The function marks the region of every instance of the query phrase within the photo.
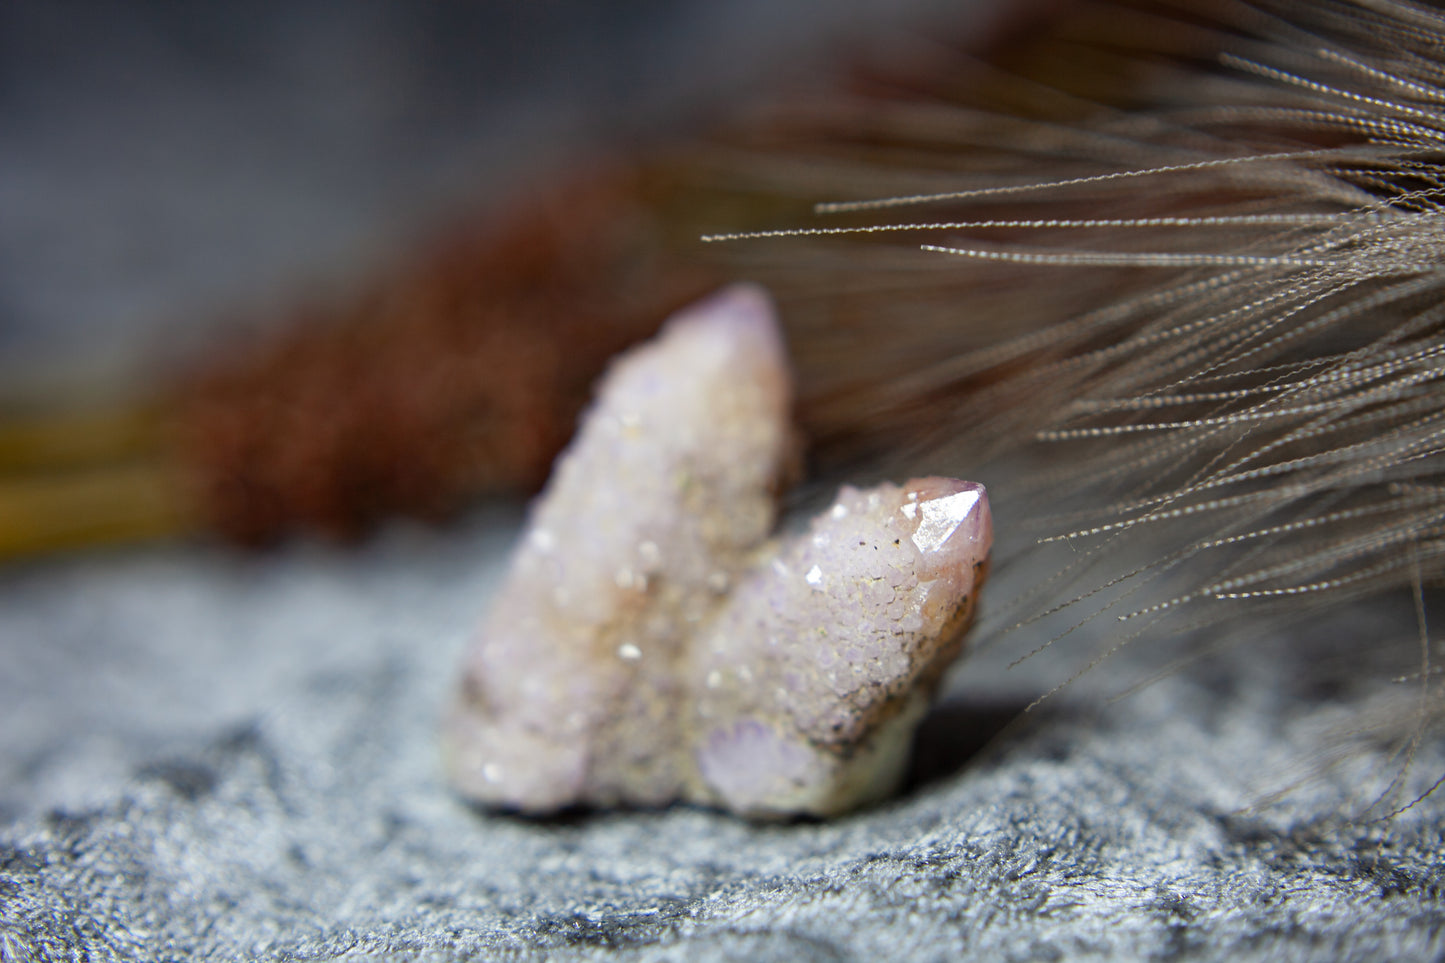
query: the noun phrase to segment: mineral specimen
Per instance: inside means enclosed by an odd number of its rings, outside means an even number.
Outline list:
[[[932,477],[863,491],[846,486],[805,534],[771,541],[776,499],[793,458],[789,376],[783,343],[766,294],[752,286],[735,286],[674,317],[656,339],[619,358],[604,378],[594,404],[537,502],[492,610],[468,656],[461,692],[444,726],[444,757],[460,792],[483,804],[540,814],[575,805],[660,805],[683,798],[751,815],[834,814],[889,793],[902,775],[910,737],[944,668],[958,653],[988,561],[992,521],[982,485]]]

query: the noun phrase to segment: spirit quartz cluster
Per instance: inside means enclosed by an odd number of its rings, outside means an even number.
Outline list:
[[[984,488],[976,483],[931,477],[867,490],[845,487],[805,533],[774,540],[775,503],[794,453],[789,366],[771,306],[761,289],[736,285],[675,316],[657,338],[618,358],[602,381],[596,401],[535,505],[492,609],[468,654],[460,692],[444,726],[444,754],[453,781],[464,795],[487,805],[541,815],[572,806],[663,805],[679,798],[756,817],[837,814],[892,792],[902,775],[911,736],[944,669],[957,654],[987,568],[993,530]]]

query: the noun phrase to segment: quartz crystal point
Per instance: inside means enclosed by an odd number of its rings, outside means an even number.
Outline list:
[[[943,671],[957,655],[987,569],[993,530],[984,487],[975,483],[927,477],[864,491],[844,486],[831,508],[813,520],[810,531],[787,542],[776,555],[747,575],[691,648],[686,684],[693,702],[694,752],[701,788],[692,795],[749,815],[835,814],[890,794],[904,774],[910,740]]]
[[[602,380],[596,401],[536,502],[493,609],[468,659],[461,705],[448,724],[450,765],[461,791],[480,801],[540,813],[571,804],[661,804],[677,797],[689,771],[677,737],[687,720],[679,670],[690,633],[707,618],[749,553],[766,538],[773,524],[775,496],[789,452],[790,387],[785,352],[770,304],[760,289],[737,286],[673,318],[658,337],[617,359]]]
[[[618,358],[603,379],[595,402],[534,506],[495,603],[467,657],[461,690],[444,727],[444,754],[452,779],[463,794],[480,803],[542,815],[568,806],[657,805],[684,798],[752,815],[833,814],[889,793],[903,772],[909,738],[942,672],[957,653],[987,567],[992,525],[982,485],[933,477],[864,491],[846,487],[804,535],[770,542],[777,494],[793,457],[789,377],[783,343],[767,296],[754,286],[735,286],[672,318],[657,338]]]

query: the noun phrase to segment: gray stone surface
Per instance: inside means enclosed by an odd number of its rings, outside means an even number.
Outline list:
[[[836,822],[756,825],[703,809],[581,814],[534,822],[470,810],[444,786],[436,748],[436,727],[466,640],[520,518],[496,508],[445,536],[398,528],[355,555],[303,547],[264,561],[242,561],[204,548],[114,556],[7,572],[0,590],[0,923],[2,959],[755,959],[1428,959],[1442,954],[1442,812],[1433,796],[1387,825],[1341,822],[1389,767],[1378,747],[1300,786],[1280,804],[1251,812],[1247,807],[1330,747],[1330,715],[1379,686],[1346,686],[1326,705],[1307,698],[1290,646],[1261,643],[1109,706],[1083,691],[1050,701],[971,754],[1050,670],[1047,658],[1005,673],[990,653],[964,667],[923,735],[924,776],[898,801]],[[1422,775],[1445,770],[1433,745],[1416,766]]]

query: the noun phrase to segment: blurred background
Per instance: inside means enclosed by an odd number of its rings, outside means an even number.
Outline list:
[[[594,155],[633,148],[714,120],[752,93],[808,81],[847,50],[940,14],[939,0],[746,0],[728,4],[651,0],[509,2],[284,0],[203,4],[15,1],[0,6],[0,373],[8,395],[66,376],[77,389],[122,381],[150,366],[174,362],[202,327],[240,317],[261,324],[272,308],[327,285],[342,285],[393,257],[428,228],[589,164]],[[947,4],[954,30],[962,18],[989,5],[977,1]]]
[[[300,528],[350,537],[395,514],[442,519],[480,494],[534,490],[566,436],[604,360],[726,275],[685,272],[668,259],[708,228],[777,223],[774,217],[734,217],[735,197],[678,193],[666,164],[643,174],[633,168],[762,104],[832,88],[861,60],[900,61],[935,29],[968,45],[993,33],[995,6],[932,0],[709,4],[680,2],[406,3],[12,3],[0,10],[0,557],[206,530],[258,544]],[[287,343],[280,331],[368,331]]]

